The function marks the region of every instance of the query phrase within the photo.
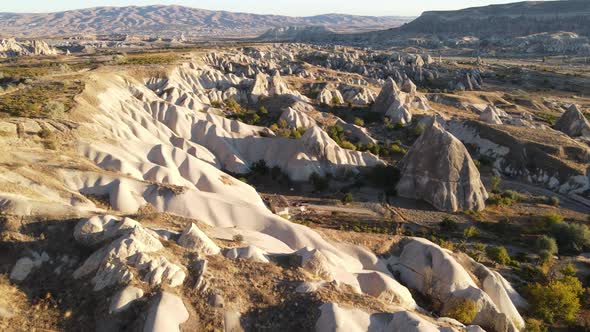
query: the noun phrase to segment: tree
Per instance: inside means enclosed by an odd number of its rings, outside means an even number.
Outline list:
[[[553,323],[557,320],[573,321],[581,307],[580,300],[583,290],[581,283],[577,278],[565,275],[562,279],[550,281],[546,286],[538,283],[529,286],[528,291],[532,312],[536,316],[544,320],[549,323]]]
[[[553,224],[552,232],[559,246],[559,251],[565,252],[580,253],[586,248],[590,248],[590,228],[586,225],[574,223],[573,224],[561,223]]]

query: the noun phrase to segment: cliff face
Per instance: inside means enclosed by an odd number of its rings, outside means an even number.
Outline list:
[[[544,32],[567,31],[585,35],[590,34],[590,2],[583,0],[564,0],[562,1],[532,1],[490,6],[469,8],[455,11],[430,11],[424,13],[418,18],[396,30],[401,33],[418,33],[456,35],[463,35],[468,34],[480,37],[499,36],[521,36]]]

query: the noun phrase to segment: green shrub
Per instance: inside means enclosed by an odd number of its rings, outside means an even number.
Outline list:
[[[339,146],[345,149],[351,150],[355,150],[357,149],[355,145],[349,142],[349,141],[344,140],[339,143]]]
[[[445,231],[452,232],[457,230],[458,229],[458,225],[456,221],[447,217],[446,217],[440,222],[439,226]]]
[[[586,248],[590,248],[590,228],[586,225],[574,223],[572,224],[562,223],[558,223],[553,225],[551,229],[559,247],[560,252],[580,253]]]
[[[464,237],[467,239],[474,237],[479,236],[479,230],[474,226],[468,226],[464,231]]]
[[[472,300],[468,299],[454,299],[447,307],[442,314],[446,317],[449,317],[455,319],[464,324],[468,325],[475,319],[478,310],[476,302]]]
[[[543,251],[547,251],[549,254],[554,255],[558,253],[558,247],[555,239],[551,237],[544,235],[536,239],[535,244],[536,249],[540,252]]]
[[[524,331],[525,332],[548,332],[548,330],[544,323],[540,320],[531,318],[527,318],[529,319],[526,319],[526,327]]]
[[[557,213],[551,213],[547,215],[544,218],[545,221],[547,226],[550,227],[556,224],[561,223],[564,221],[564,217]]]
[[[499,192],[499,186],[501,182],[501,177],[497,176],[493,176],[491,179],[491,192],[495,193]]]
[[[353,202],[353,197],[352,193],[349,192],[345,194],[341,200],[343,204],[348,204]]]
[[[424,132],[426,128],[425,125],[421,124],[415,126],[413,130],[413,135],[417,137],[422,135]]]
[[[259,114],[257,115],[263,116],[268,114],[269,112],[264,106],[260,106],[257,112]]]
[[[353,122],[355,125],[363,127],[365,124],[364,120],[358,117],[355,117]]]
[[[550,281],[547,285],[536,283],[528,287],[527,291],[531,307],[531,311],[535,316],[544,320],[549,323],[553,323],[557,320],[562,320],[572,322],[575,318],[581,307],[580,301],[580,297],[583,293],[583,289],[579,280],[575,277],[565,276],[564,278]]]
[[[341,104],[341,102],[342,102],[338,96],[333,96],[332,99],[332,104]]]
[[[558,207],[560,205],[560,201],[558,197],[554,196],[552,197],[551,197],[549,201],[551,205],[556,206],[554,207]]]
[[[501,246],[488,246],[486,249],[486,254],[488,258],[495,262],[499,264],[505,265],[509,263],[510,263],[511,259],[505,247]]]

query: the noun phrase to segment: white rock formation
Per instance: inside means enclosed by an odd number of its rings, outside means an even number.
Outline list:
[[[415,309],[418,307],[409,290],[394,279],[381,272],[374,271],[356,274],[360,286],[363,293],[379,298],[388,303],[397,304],[408,309]]]
[[[424,111],[429,109],[428,103],[425,98],[417,93],[415,84],[409,79],[405,80],[401,89],[400,89],[395,81],[390,77],[386,81],[379,94],[372,108],[372,111],[383,114],[391,119],[392,123],[396,124],[400,123],[404,125],[410,122],[412,118],[412,109],[418,109]]]
[[[9,278],[13,281],[24,281],[34,269],[41,267],[43,263],[47,262],[51,259],[45,251],[40,254],[36,252],[32,252],[30,257],[23,257],[18,260],[15,265],[12,269]]]
[[[472,160],[464,145],[455,137],[443,129],[438,123],[434,122],[432,126],[428,127],[413,145],[400,163],[401,178],[397,186],[397,191],[400,196],[425,200],[436,208],[443,211],[483,210],[488,196],[487,192],[481,181],[479,172]]]
[[[181,298],[173,294],[165,292],[162,292],[153,298],[149,307],[146,320],[144,325],[143,332],[171,332],[180,331],[180,325],[189,319],[189,314]]]
[[[266,252],[259,248],[251,245],[246,247],[236,248],[232,248],[228,250],[225,256],[230,259],[242,259],[249,260],[257,262],[266,263],[270,263]]]
[[[23,41],[21,42],[17,41],[13,38],[9,39],[4,39],[0,40],[0,58],[23,56],[46,55],[54,55],[58,54],[58,50],[49,46],[45,41],[41,40]]]
[[[484,122],[492,124],[502,124],[502,120],[501,120],[499,115],[496,110],[496,108],[490,105],[481,113],[479,119]]]
[[[180,266],[170,262],[163,256],[155,256],[147,255],[163,249],[162,245],[153,232],[147,230],[134,220],[130,220],[129,223],[137,223],[130,232],[126,232],[115,240],[99,249],[87,258],[83,264],[75,270],[73,276],[77,279],[82,278],[94,273],[92,280],[94,290],[98,291],[111,286],[127,283],[135,278],[130,267],[135,267],[143,276],[142,280],[156,286],[167,280],[172,288],[181,285],[187,275]],[[84,225],[89,223],[89,219],[82,219],[76,229],[84,229]],[[82,243],[87,244],[88,237],[82,237]],[[102,218],[102,220],[113,220],[108,218]]]
[[[406,311],[400,311],[393,313],[382,313],[370,314],[358,309],[348,308],[344,308],[335,303],[325,303],[320,308],[321,314],[315,326],[316,331],[321,332],[327,331],[342,332],[365,332],[392,331],[415,332],[451,332],[454,330],[447,326],[440,326],[414,313]]]
[[[479,309],[473,323],[499,332],[508,331],[518,331],[524,327],[524,321],[514,306],[502,282],[497,282],[497,277],[487,271],[477,269],[477,277],[482,275],[483,279],[473,279],[468,270],[457,261],[451,252],[425,239],[417,238],[405,238],[398,243],[393,255],[389,259],[389,267],[398,274],[402,283],[411,288],[417,290],[441,304],[443,313],[452,304],[454,299],[468,299],[474,301]],[[483,289],[479,288],[478,284],[483,285]]]
[[[187,226],[181,235],[178,241],[179,245],[192,250],[202,253],[206,255],[215,255],[220,253],[220,248],[202,231],[194,224],[192,223]]]
[[[305,113],[298,111],[290,107],[286,108],[279,118],[286,121],[287,125],[291,128],[309,128],[317,125],[316,121]]]
[[[132,303],[134,301],[143,297],[144,293],[142,289],[136,287],[130,286],[126,286],[126,287],[117,292],[112,298],[110,303],[109,312],[112,313],[118,313],[126,310]]]
[[[590,138],[590,123],[581,112],[576,105],[571,105],[568,109],[559,119],[555,125],[554,128],[572,137],[586,137]]]

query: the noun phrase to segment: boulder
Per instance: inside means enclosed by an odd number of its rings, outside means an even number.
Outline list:
[[[408,309],[416,309],[417,305],[409,290],[391,277],[381,272],[373,271],[371,272],[365,272],[357,274],[357,278],[360,286],[363,293],[379,298],[388,303],[398,304]]]
[[[400,163],[401,178],[397,186],[397,191],[400,196],[409,198],[425,200],[439,210],[451,212],[469,210],[482,211],[485,207],[485,201],[488,197],[487,191],[481,181],[479,172],[464,145],[435,121],[417,140]]]
[[[230,259],[244,259],[264,263],[270,263],[267,257],[267,253],[261,249],[255,246],[249,246],[247,247],[237,248],[233,248],[229,249],[225,256]]]
[[[109,310],[110,313],[118,313],[123,311],[127,309],[132,303],[134,301],[142,297],[143,297],[144,293],[142,289],[135,287],[131,286],[127,286],[121,290],[114,295],[111,300]]]
[[[480,115],[479,119],[484,122],[492,124],[502,124],[502,120],[500,118],[499,114],[497,113],[495,108],[491,106],[488,106]]]
[[[144,325],[143,332],[169,332],[180,331],[180,325],[189,319],[189,314],[181,298],[173,294],[165,292],[162,292],[155,296],[151,302],[148,311],[146,320]]]
[[[40,254],[36,252],[32,252],[31,257],[23,257],[18,260],[15,265],[12,269],[9,278],[13,281],[22,281],[26,279],[31,272],[35,269],[39,268],[44,263],[49,261],[50,259],[47,253],[44,252]]]
[[[590,123],[581,112],[576,105],[571,105],[568,109],[559,119],[555,125],[554,128],[572,137],[590,137]]]
[[[181,235],[178,241],[178,244],[183,247],[196,251],[200,252],[206,255],[215,255],[220,253],[220,248],[203,232],[194,224],[192,223],[187,226]]]

